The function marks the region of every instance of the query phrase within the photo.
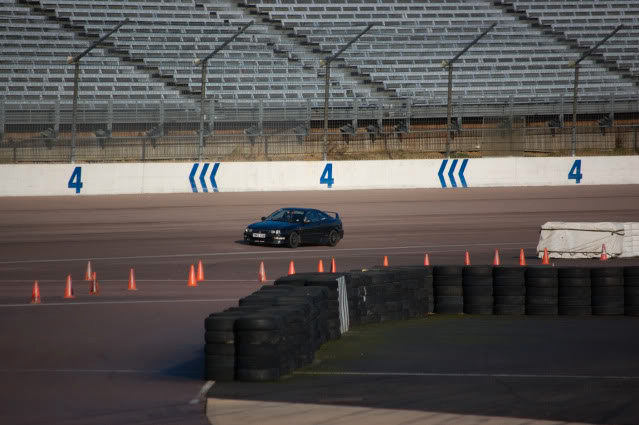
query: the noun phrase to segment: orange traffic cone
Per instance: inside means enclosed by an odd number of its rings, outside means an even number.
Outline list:
[[[205,279],[204,274],[203,265],[201,260],[199,260],[198,263],[196,280],[199,282],[204,280]]]
[[[386,256],[384,256],[383,262],[383,266],[386,267],[390,266],[389,265],[388,257]]]
[[[495,252],[493,264],[493,266],[499,266],[500,264],[500,259],[498,250],[496,248]]]
[[[136,283],[134,274],[134,270],[132,267],[130,270],[128,285],[128,290],[131,291],[137,291]]]
[[[36,280],[33,287],[31,303],[33,304],[37,304],[41,303],[39,285],[37,280]]]
[[[258,282],[264,282],[266,281],[266,277],[264,265],[263,260],[260,264],[260,266],[258,276]]]
[[[600,261],[604,261],[608,260],[608,256],[606,250],[605,244],[602,245],[602,250],[600,258]]]
[[[322,273],[324,272],[324,268],[322,259],[320,259],[318,263],[318,270],[316,270],[320,273]]]
[[[85,276],[85,281],[91,281],[92,279],[92,272],[91,261],[89,260],[88,262],[86,271]]]
[[[333,273],[337,273],[335,260],[334,257],[331,260],[331,267],[330,272]]]
[[[74,298],[73,292],[71,275],[67,275],[65,291],[64,298]]]
[[[93,295],[95,295],[99,294],[99,286],[97,282],[97,277],[96,272],[93,272],[92,275],[92,281],[90,287],[89,293]]]
[[[196,277],[195,272],[195,268],[193,264],[190,267],[190,268],[187,285],[189,287],[196,287],[197,285]]]
[[[292,260],[291,259],[289,266],[288,275],[294,275],[295,273],[294,261]]]
[[[526,266],[526,262],[524,253],[524,249],[522,248],[520,249],[519,264],[521,266]]]
[[[546,248],[544,248],[544,253],[542,259],[542,264],[544,265],[548,265],[550,264],[549,260],[549,256],[548,249]]]
[[[424,266],[430,266],[429,254],[427,252],[424,257]]]
[[[469,266],[471,265],[470,260],[469,252],[467,250],[465,253],[465,259],[464,264],[465,266]]]

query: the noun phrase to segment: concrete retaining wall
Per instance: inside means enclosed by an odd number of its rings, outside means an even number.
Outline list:
[[[39,196],[165,193],[257,191],[322,190],[417,188],[440,188],[583,185],[614,184],[639,184],[639,156],[606,157],[514,158],[488,158],[466,159],[308,162],[194,163],[64,164],[16,164],[0,165],[0,196]]]

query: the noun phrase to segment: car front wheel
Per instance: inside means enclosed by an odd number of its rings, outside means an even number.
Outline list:
[[[289,237],[289,243],[288,243],[290,248],[296,248],[300,243],[300,237],[298,233],[296,232],[292,232]]]
[[[336,246],[340,239],[339,235],[336,230],[332,230],[329,234],[328,239],[328,244],[332,247]]]

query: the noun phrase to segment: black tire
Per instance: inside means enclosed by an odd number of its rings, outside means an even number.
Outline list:
[[[442,265],[438,265],[433,267],[433,275],[438,276],[443,276],[456,277],[461,278],[462,274],[463,266]]]
[[[493,294],[496,296],[526,296],[526,287],[522,285],[523,286],[493,286]]]
[[[460,308],[461,309],[463,305],[463,297],[459,296],[436,296],[435,299],[435,305],[438,306],[455,306]]]
[[[534,278],[558,278],[558,269],[554,267],[546,266],[542,266],[540,267],[528,267],[526,274],[527,279]]]
[[[625,267],[624,268],[624,276],[628,278],[635,278],[639,281],[639,266],[627,266]]]
[[[436,304],[435,307],[435,313],[440,314],[463,314],[463,304],[459,304],[441,305]]]
[[[594,280],[594,278],[609,277],[623,277],[624,273],[624,267],[597,267],[591,269],[591,276]]]
[[[590,287],[560,287],[558,292],[560,297],[589,297],[592,295],[592,291]]]
[[[591,287],[591,282],[590,277],[584,278],[563,278],[559,277],[559,287]]]
[[[633,306],[626,305],[625,308],[625,315],[632,316],[639,316],[639,305],[631,305]]]
[[[613,315],[625,315],[625,309],[623,304],[615,304],[611,305],[604,305],[592,306],[592,315],[602,315],[606,316]]]
[[[439,287],[435,287],[434,294],[439,297],[444,296],[444,297],[451,296],[460,296],[460,298],[463,294],[463,287],[461,286],[443,286]]]
[[[236,338],[237,344],[244,346],[250,344],[271,344],[273,345],[278,344],[282,341],[282,337],[280,332],[271,330],[259,331],[241,331],[237,332]]]
[[[231,356],[231,357],[235,355],[235,351],[236,349],[235,344],[221,344],[205,344],[205,353],[209,355],[220,356]]]
[[[626,286],[625,289],[625,297],[639,297],[639,287]]]
[[[281,364],[281,359],[279,355],[273,356],[238,356],[236,359],[236,363],[237,369],[249,369],[254,370],[279,368],[280,362]]]
[[[592,310],[591,306],[587,305],[565,306],[559,305],[559,315],[580,316],[588,316],[592,315]]]
[[[494,300],[493,296],[464,296],[464,305],[492,305],[494,304]]]
[[[609,277],[593,277],[591,281],[592,283],[592,287],[619,286],[624,286],[624,280],[623,276],[611,276]]]
[[[293,249],[298,247],[301,242],[301,240],[300,236],[297,232],[293,231],[289,236],[288,242],[288,246]]]
[[[531,305],[556,306],[558,305],[558,298],[551,296],[527,296],[526,301],[527,305]]]
[[[493,280],[493,286],[514,286],[516,287],[521,286],[525,286],[525,279],[523,278],[499,278],[495,277]]]
[[[625,305],[630,306],[639,306],[639,294],[625,292],[624,299]],[[628,288],[626,288],[626,292],[627,291]]]
[[[624,287],[622,286],[592,286],[592,296],[596,297],[603,296],[612,296],[623,297],[625,292]]]
[[[235,323],[235,330],[273,330],[280,329],[282,323],[280,318],[264,316],[265,317],[248,317],[237,319]]]
[[[527,268],[520,266],[497,266],[493,268],[493,275],[495,280],[510,279],[519,281],[525,279],[526,272]]]
[[[219,369],[230,368],[234,368],[236,364],[234,356],[206,355],[205,360],[205,364],[206,368],[215,368]]]
[[[334,247],[337,245],[340,240],[340,238],[338,232],[335,230],[331,230],[328,236],[328,244],[329,246]]]
[[[212,343],[233,343],[234,339],[234,334],[231,330],[231,332],[209,331],[205,331],[205,341],[207,344]]]
[[[525,303],[525,296],[495,296],[494,301],[495,305],[524,305]]]
[[[554,287],[526,287],[526,295],[530,297],[558,297],[558,288]]]
[[[447,276],[438,276],[434,278],[433,286],[435,287],[435,288],[443,286],[461,286],[463,285],[463,281],[461,277]]]
[[[558,306],[554,305],[532,305],[528,304],[526,307],[526,315],[558,315]]]
[[[568,278],[569,279],[574,279],[581,280],[590,278],[590,268],[586,267],[562,267],[558,269],[558,276],[560,280]]]
[[[489,276],[490,277],[480,276],[465,276],[462,281],[464,286],[488,286],[493,287],[493,278]]]
[[[238,381],[253,382],[278,381],[280,377],[280,368],[271,368],[269,369],[238,369],[236,372],[236,378]]]
[[[526,287],[535,287],[554,288],[558,288],[558,279],[554,278],[529,278],[526,282]]]
[[[210,316],[205,319],[205,330],[210,331],[228,331],[232,332],[234,328],[234,324],[236,319],[242,317],[241,313],[232,315],[223,313],[221,314],[217,313]]]
[[[205,379],[214,381],[223,382],[227,382],[235,380],[235,372],[234,368],[205,368]]]
[[[591,301],[592,299],[592,305],[595,306],[622,305],[624,305],[624,296],[592,296]]]
[[[493,286],[464,286],[463,289],[463,295],[471,297],[480,296],[493,296]]]
[[[492,279],[493,273],[493,266],[483,265],[479,265],[475,266],[464,266],[462,271],[462,275],[466,277],[468,276],[479,277],[487,277]]]
[[[494,304],[494,311],[496,315],[525,315],[526,311],[525,305],[518,305]]]
[[[465,305],[463,310],[465,314],[482,315],[492,315],[494,310],[492,305],[471,304],[473,305]]]
[[[565,306],[563,307],[570,306],[591,306],[591,298],[587,296],[575,297],[558,297],[558,304],[560,307]]]

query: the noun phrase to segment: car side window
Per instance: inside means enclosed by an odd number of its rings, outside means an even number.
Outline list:
[[[316,223],[320,221],[320,217],[318,213],[315,211],[309,211],[308,213],[307,211],[306,218],[312,223]]]

